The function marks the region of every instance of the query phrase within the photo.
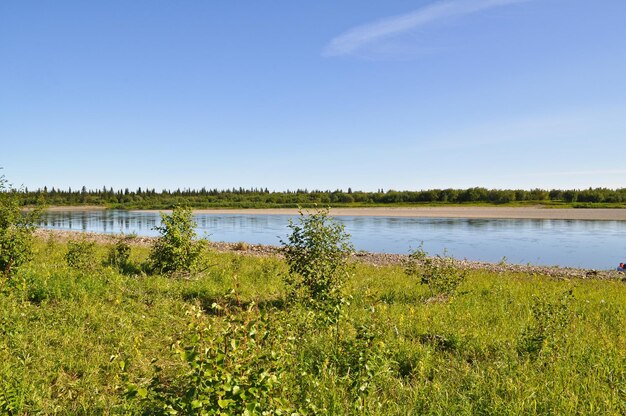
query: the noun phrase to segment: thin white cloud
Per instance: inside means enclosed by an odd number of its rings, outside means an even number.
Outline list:
[[[355,27],[336,37],[327,45],[324,51],[324,56],[338,56],[350,54],[370,44],[387,38],[405,33],[432,22],[448,18],[462,16],[497,7],[526,2],[532,0],[448,0],[435,3],[406,14],[388,18],[375,22]]]

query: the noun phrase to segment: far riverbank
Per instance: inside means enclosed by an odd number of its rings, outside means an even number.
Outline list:
[[[566,220],[593,220],[626,221],[626,209],[588,208],[553,208],[531,207],[479,207],[475,206],[461,207],[455,206],[453,207],[401,207],[343,208],[331,208],[330,212],[331,216],[355,216],[425,218],[469,218],[498,219],[543,219]],[[298,209],[288,208],[278,208],[274,209],[195,209],[193,213],[202,214],[277,215],[298,215]],[[140,210],[144,212],[159,212],[159,210]]]

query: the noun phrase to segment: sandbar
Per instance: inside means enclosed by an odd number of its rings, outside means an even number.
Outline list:
[[[331,208],[330,212],[331,216],[367,216],[390,217],[437,218],[458,218],[509,219],[543,219],[566,220],[593,220],[626,221],[626,208],[559,208],[527,207],[461,207],[455,206],[453,207],[381,207],[359,208]],[[286,208],[275,208],[270,209],[195,209],[193,213],[204,214],[275,215],[298,215],[298,209]],[[160,210],[150,210],[155,213]]]
[[[76,206],[51,206],[44,209],[47,211],[56,212],[79,211],[98,211],[107,209],[103,206],[93,205],[78,205]]]

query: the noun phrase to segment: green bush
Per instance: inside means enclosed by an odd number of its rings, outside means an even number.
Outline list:
[[[135,268],[131,262],[130,262],[131,246],[129,242],[136,236],[134,234],[129,236],[122,236],[118,238],[114,245],[109,248],[105,264],[114,268],[122,272],[127,272],[134,271]]]
[[[15,415],[22,414],[21,410],[24,404],[24,398],[17,387],[15,381],[11,379],[12,380],[0,380],[0,414],[7,415]]]
[[[86,240],[85,238],[78,240],[70,240],[67,244],[67,251],[65,255],[65,259],[68,266],[74,269],[81,270],[88,270],[95,267],[95,242]]]
[[[223,415],[255,415],[294,414],[283,394],[282,384],[285,373],[285,359],[284,342],[273,333],[270,319],[251,304],[245,312],[236,314],[215,305],[224,315],[224,320],[208,325],[204,322],[202,310],[196,308],[191,311],[195,318],[184,338],[173,345],[172,350],[185,364],[188,371],[172,380],[165,379],[159,367],[155,367],[155,375],[147,386],[127,385],[126,397],[139,399],[148,414]]]
[[[406,275],[420,278],[420,283],[428,286],[433,297],[438,296],[451,296],[455,294],[458,287],[465,279],[467,275],[467,271],[456,266],[455,261],[452,257],[446,255],[442,256],[428,257],[427,253],[420,247],[410,254],[405,269]]]
[[[40,208],[26,212],[22,212],[19,202],[18,190],[8,186],[4,174],[0,178],[0,270],[6,279],[11,278],[19,267],[31,259],[32,255],[32,239],[33,233],[36,228],[40,213]]]
[[[292,230],[287,242],[281,240],[284,252],[289,269],[289,274],[286,278],[286,283],[293,288],[295,292],[317,303],[336,303],[340,297],[340,290],[343,283],[350,273],[348,258],[354,251],[343,225],[330,218],[328,209],[322,209],[305,216],[301,209],[298,222],[290,221],[288,227]]]
[[[191,208],[178,206],[174,208],[171,215],[161,214],[161,225],[154,228],[161,235],[153,244],[148,260],[148,269],[152,272],[169,274],[178,273],[190,273],[198,270],[201,263],[201,257],[207,246],[206,240],[195,240],[197,236],[195,230],[197,225],[193,219]]]

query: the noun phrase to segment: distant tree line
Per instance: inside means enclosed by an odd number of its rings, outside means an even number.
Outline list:
[[[186,205],[198,208],[260,208],[309,206],[318,205],[347,206],[371,206],[429,204],[528,204],[532,203],[581,205],[594,204],[626,204],[626,189],[591,188],[582,190],[545,190],[541,189],[519,190],[488,189],[480,187],[465,189],[437,189],[418,191],[400,191],[379,189],[375,192],[345,190],[314,190],[300,189],[292,191],[270,191],[266,188],[200,189],[187,189],[165,190],[158,192],[154,189],[140,188],[135,190],[106,188],[95,190],[83,188],[78,190],[43,187],[34,191],[26,188],[15,192],[19,194],[22,205],[34,205],[43,198],[48,205],[101,205],[114,208],[125,208],[164,209],[179,205]]]

